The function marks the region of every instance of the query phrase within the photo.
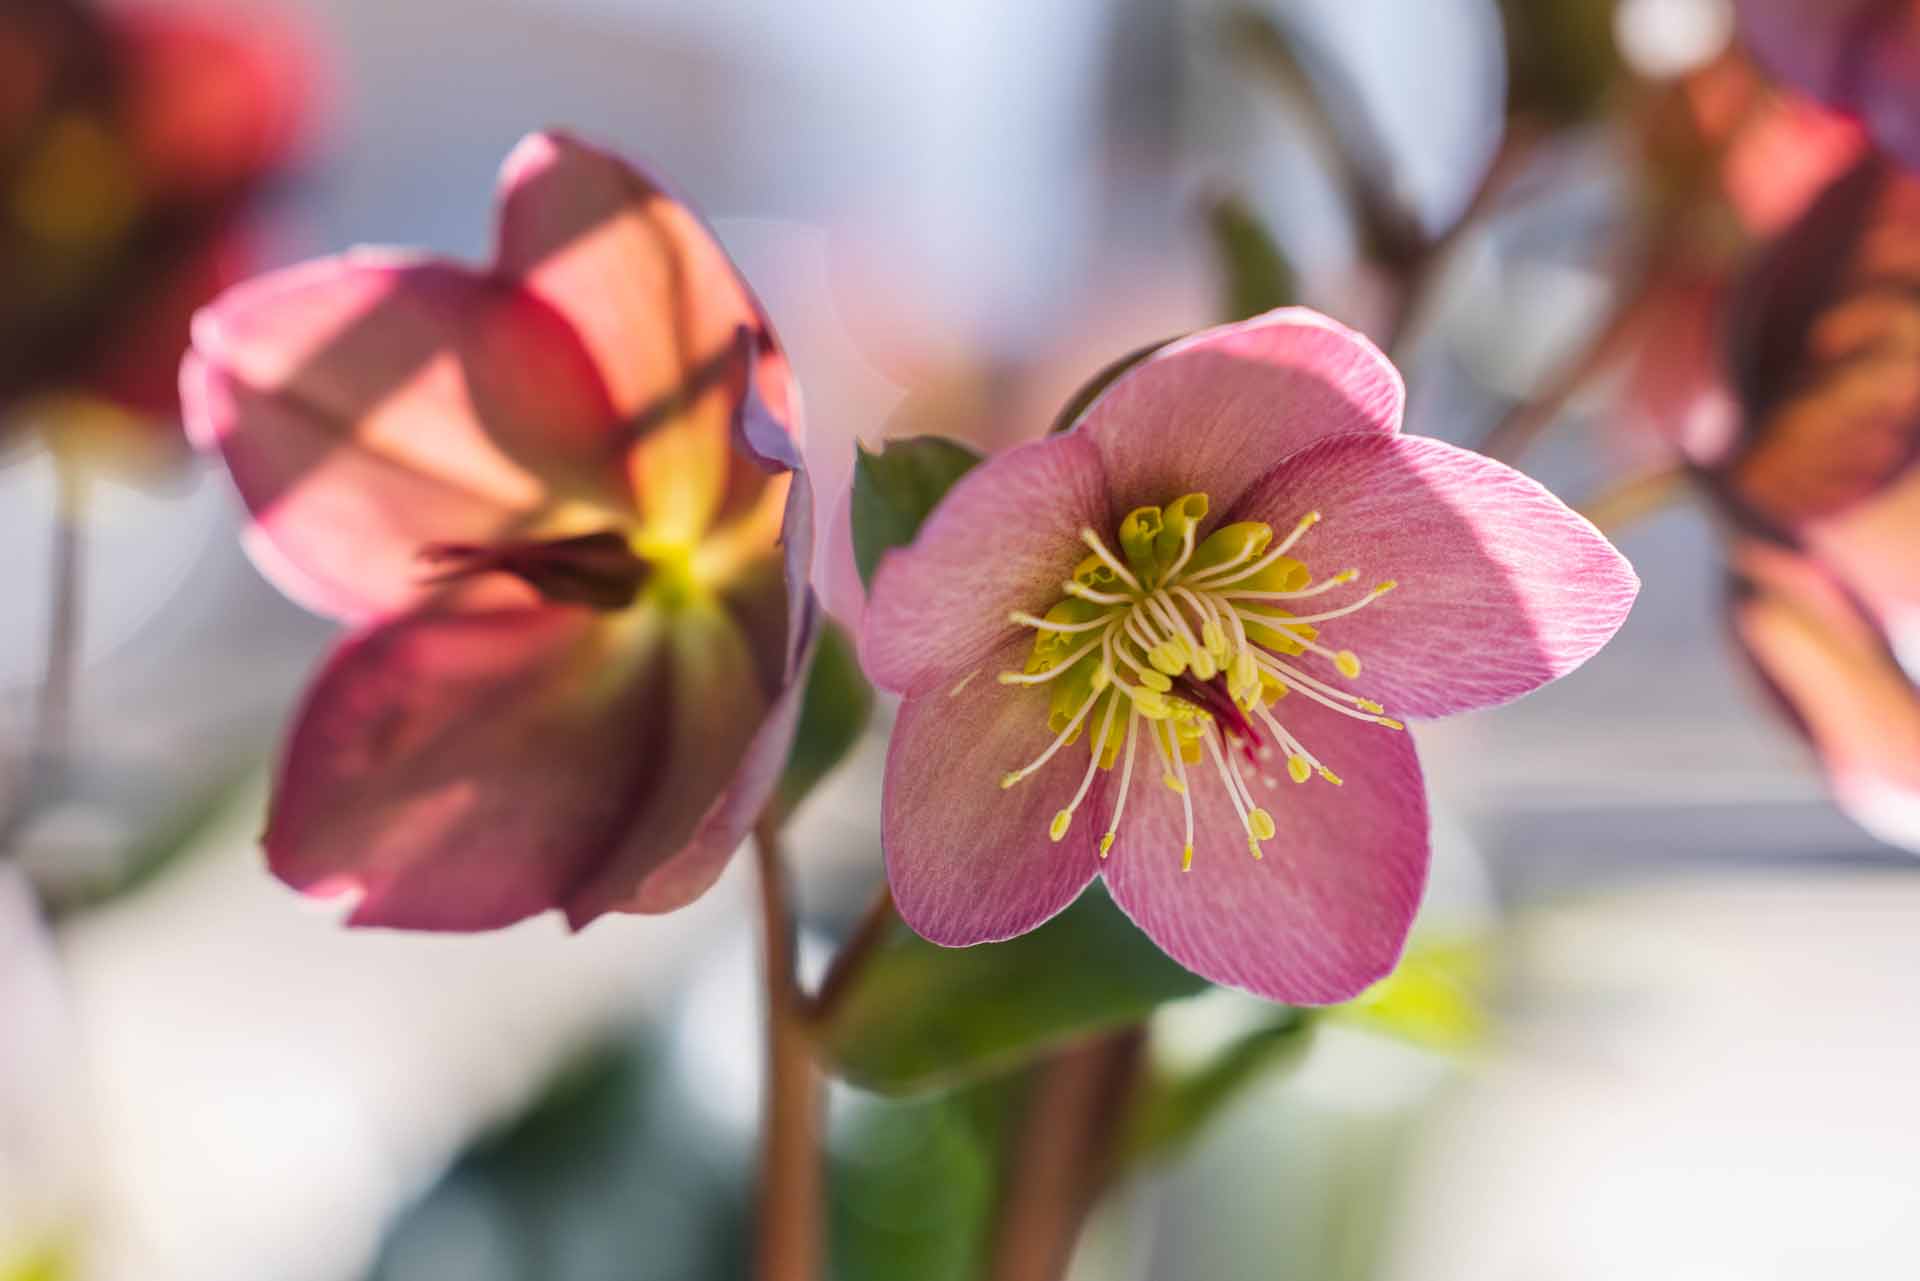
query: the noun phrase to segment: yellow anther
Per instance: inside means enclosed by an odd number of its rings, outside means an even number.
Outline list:
[[[1272,839],[1276,833],[1276,825],[1270,813],[1261,808],[1255,808],[1248,814],[1248,823],[1253,837],[1259,840]]]
[[[1062,809],[1054,817],[1049,828],[1049,835],[1051,840],[1056,843],[1062,840],[1069,830],[1073,815],[1071,809]]]
[[[1233,657],[1228,669],[1230,686],[1235,691],[1257,690],[1259,683],[1259,669],[1253,654],[1244,650]]]
[[[1341,650],[1336,653],[1334,660],[1335,666],[1344,677],[1351,679],[1357,677],[1361,670],[1360,659],[1350,650]]]
[[[1171,690],[1173,684],[1166,675],[1156,670],[1149,669],[1140,673],[1140,683],[1150,690],[1163,693]]]
[[[1103,859],[1107,857],[1115,841],[1117,833],[1110,831],[1103,835],[1099,844],[1099,856]]]
[[[1376,723],[1395,731],[1403,731],[1405,727],[1404,723],[1394,718],[1383,716],[1376,717]]]
[[[1011,685],[1025,683],[1021,679],[1022,674],[1017,672],[1006,671],[998,673],[996,680],[1003,685]]]
[[[1296,527],[1296,531],[1303,533],[1321,521],[1322,513],[1314,509],[1301,518]]]
[[[1395,589],[1398,585],[1396,580],[1386,580],[1372,588],[1372,594],[1376,596],[1381,596]]]
[[[1195,651],[1188,647],[1188,657],[1195,679],[1205,682],[1212,679],[1218,673],[1218,668],[1212,656],[1204,650]]]
[[[1003,790],[1012,788],[1022,780],[1023,776],[1019,771],[1010,771],[1002,775],[999,781],[999,785]]]
[[[1296,755],[1288,757],[1287,770],[1290,778],[1297,784],[1303,784],[1307,782],[1312,772],[1312,768],[1305,756]]]
[[[1208,619],[1202,627],[1201,636],[1202,642],[1208,651],[1218,661],[1224,661],[1228,651],[1228,644],[1225,630],[1217,619]]]
[[[1384,706],[1372,700],[1360,699],[1355,705],[1359,710],[1379,716],[1385,712]]]
[[[1172,709],[1165,698],[1159,693],[1150,689],[1142,689],[1132,693],[1133,704],[1136,710],[1151,720],[1165,720],[1171,715]]]
[[[1090,684],[1093,691],[1097,692],[1105,690],[1111,682],[1111,672],[1109,668],[1103,665],[1095,669],[1090,680]]]
[[[1346,584],[1357,580],[1360,572],[1352,567],[1338,572],[1332,576],[1331,581],[1337,584]]]
[[[1186,785],[1172,773],[1163,773],[1161,780],[1164,786],[1177,794],[1185,794],[1187,790]]]
[[[1327,768],[1323,766],[1319,768],[1318,772],[1323,779],[1335,786],[1343,786],[1343,780]]]
[[[1190,872],[1192,865],[1194,854],[1194,848],[1190,843],[1184,847],[1183,851],[1181,869],[1184,872]]]
[[[1185,670],[1187,666],[1183,652],[1173,642],[1163,642],[1148,653],[1149,663],[1168,677],[1180,676]]]
[[[1263,859],[1263,852],[1258,839],[1250,835],[1247,839],[1247,845],[1252,856],[1255,860],[1259,860]]]

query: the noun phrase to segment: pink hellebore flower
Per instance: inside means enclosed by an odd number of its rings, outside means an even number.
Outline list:
[[[489,270],[385,251],[360,251],[276,273],[233,290],[198,317],[182,387],[195,443],[220,452],[254,518],[248,542],[262,568],[295,599],[358,626],[311,688],[282,763],[264,843],[274,872],[303,891],[359,890],[352,924],[455,930],[494,928],[558,906],[576,927],[607,911],[665,912],[708,888],[771,795],[789,748],[815,613],[803,576],[811,543],[808,491],[789,432],[799,407],[786,362],[758,306],[707,229],[686,206],[619,159],[558,135],[534,135],[503,167],[497,254]]]
[[[1920,165],[1920,5],[1911,0],[1736,0],[1740,31],[1759,61],[1780,78],[1816,98],[1861,120],[1881,145],[1910,165]]]
[[[1737,540],[1731,559],[1733,574],[1729,616],[1735,639],[1778,705],[1820,759],[1837,803],[1858,823],[1885,842],[1920,850],[1920,686],[1903,666],[1870,612],[1820,561],[1774,541],[1749,537]]]
[[[1032,930],[1103,874],[1118,905],[1177,961],[1206,977],[1284,1002],[1321,1003],[1349,998],[1394,967],[1420,898],[1428,861],[1428,824],[1420,764],[1397,715],[1438,716],[1513,700],[1581,664],[1620,627],[1638,588],[1630,566],[1589,524],[1532,481],[1497,462],[1437,441],[1398,435],[1405,392],[1396,370],[1366,339],[1310,311],[1291,309],[1203,332],[1164,349],[1120,378],[1070,431],[993,456],[957,483],[909,545],[881,561],[865,622],[862,653],[877,682],[906,696],[888,759],[883,827],[890,881],[903,918],[932,942],[966,946]]]

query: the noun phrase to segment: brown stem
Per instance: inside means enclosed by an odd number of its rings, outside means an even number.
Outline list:
[[[73,700],[80,657],[83,617],[86,485],[79,466],[55,455],[57,491],[50,573],[51,588],[45,662],[32,724],[5,815],[0,818],[0,855],[9,855],[32,813],[63,784],[69,754]]]
[[[1604,533],[1614,534],[1663,509],[1684,492],[1688,475],[1687,469],[1681,466],[1670,466],[1649,471],[1620,482],[1579,506],[1578,511]]]
[[[1082,1226],[1106,1180],[1125,1102],[1139,1075],[1145,1038],[1144,1028],[1136,1027],[1064,1050],[1042,1066],[1030,1089],[1004,1181],[992,1258],[991,1281],[1058,1281],[1068,1266]]]
[[[1442,233],[1427,244],[1407,267],[1394,308],[1383,329],[1384,340],[1396,365],[1405,366],[1407,350],[1416,323],[1429,306],[1442,273],[1457,246],[1476,228],[1533,154],[1544,135],[1540,129],[1520,122],[1509,126],[1485,172],[1458,218]]]
[[[820,1153],[821,1095],[796,976],[796,943],[776,823],[763,818],[754,839],[761,889],[767,1035],[766,1076],[756,1238],[756,1275],[763,1281],[815,1281],[822,1269],[824,1200]]]
[[[1606,371],[1624,353],[1662,271],[1655,260],[1640,276],[1584,348],[1530,398],[1516,405],[1488,433],[1478,447],[1482,454],[1511,464],[1527,451],[1559,418],[1571,401],[1596,377]]]
[[[897,920],[897,913],[889,889],[883,885],[846,941],[834,956],[817,992],[805,1006],[805,1013],[809,1022],[818,1027],[829,1022],[866,961]]]

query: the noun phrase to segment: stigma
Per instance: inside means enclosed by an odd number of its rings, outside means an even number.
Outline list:
[[[1117,840],[1137,773],[1145,786],[1163,786],[1180,797],[1186,822],[1181,867],[1190,871],[1195,860],[1194,785],[1224,788],[1255,860],[1278,829],[1262,798],[1280,788],[1280,771],[1296,786],[1317,779],[1337,787],[1343,780],[1288,728],[1275,707],[1288,696],[1302,697],[1341,715],[1397,732],[1405,727],[1379,703],[1341,687],[1363,672],[1358,654],[1322,642],[1322,626],[1359,612],[1395,588],[1389,580],[1352,594],[1360,572],[1346,568],[1316,581],[1296,551],[1322,517],[1308,511],[1282,540],[1263,522],[1235,522],[1198,537],[1210,503],[1205,494],[1188,494],[1163,507],[1136,508],[1121,522],[1111,545],[1092,527],[1080,531],[1088,551],[1060,586],[1061,598],[1042,614],[1014,612],[1009,621],[1037,633],[1024,671],[1000,673],[1001,684],[1033,687],[1036,713],[1044,711],[1054,739],[1035,759],[1001,776],[1002,788],[1017,787],[1085,739],[1087,752],[1077,792],[1049,823],[1050,840],[1064,840],[1100,771],[1121,771],[1099,852],[1106,859]]]

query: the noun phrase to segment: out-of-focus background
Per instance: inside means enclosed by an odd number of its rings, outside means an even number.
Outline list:
[[[268,877],[254,846],[274,739],[332,628],[284,601],[246,563],[224,475],[202,468],[160,486],[98,480],[88,534],[70,771],[0,874],[0,1278],[553,1281],[740,1276],[759,1056],[749,905],[738,874],[674,917],[605,919],[575,938],[548,919],[482,938],[354,934]],[[1646,587],[1621,637],[1579,674],[1516,706],[1417,731],[1440,821],[1435,884],[1415,942],[1473,951],[1492,1030],[1461,1054],[1334,1023],[1177,1161],[1125,1183],[1097,1213],[1075,1266],[1076,1279],[1906,1277],[1920,1259],[1920,1017],[1920,875],[1834,810],[1801,747],[1769,715],[1727,647],[1718,535],[1702,510],[1683,503],[1621,535]],[[839,510],[856,439],[939,430],[991,447],[1038,434],[1078,384],[1116,355],[1221,318],[1221,286],[1205,214],[1222,193],[1240,195],[1288,248],[1307,301],[1366,326],[1383,307],[1313,133],[1263,77],[1222,0],[831,0],[235,0],[301,24],[315,64],[317,131],[306,164],[271,197],[265,244],[276,262],[370,241],[486,255],[494,168],[523,132],[558,124],[653,163],[709,214],[795,355],[823,511]],[[1443,309],[1403,353],[1413,431],[1471,443],[1587,333],[1620,287],[1616,251],[1631,205],[1616,128],[1603,118],[1532,158],[1451,265]],[[1395,194],[1433,227],[1457,218],[1497,145],[1507,92],[1493,0],[1251,0],[1302,32],[1377,127]],[[832,1106],[835,1276],[966,1278],[998,1175],[971,1099],[888,1101],[836,1086]],[[26,733],[47,634],[55,469],[30,451],[0,467],[0,729]],[[794,838],[812,952],[823,953],[880,879],[875,795],[885,709],[865,746],[801,814]],[[1613,31],[1638,74],[1658,79],[1712,59],[1732,36],[1725,0],[1621,0]],[[1623,466],[1600,396],[1576,402],[1524,465],[1570,498],[1591,492]],[[1213,993],[1158,1015],[1159,1052],[1200,1054],[1250,1018],[1249,1003]],[[821,556],[829,599],[856,608],[842,566]]]

